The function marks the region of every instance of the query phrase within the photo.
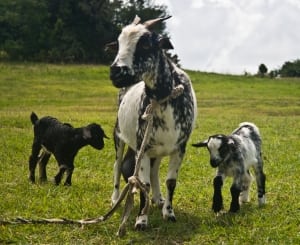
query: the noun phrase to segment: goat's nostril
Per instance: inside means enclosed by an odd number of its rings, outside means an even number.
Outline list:
[[[119,74],[121,71],[122,70],[120,66],[111,66],[110,69],[110,73],[113,74]]]

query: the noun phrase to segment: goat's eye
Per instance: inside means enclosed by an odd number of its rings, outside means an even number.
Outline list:
[[[147,50],[151,48],[151,40],[149,35],[146,35],[142,36],[138,42],[137,47],[137,49],[140,49]]]

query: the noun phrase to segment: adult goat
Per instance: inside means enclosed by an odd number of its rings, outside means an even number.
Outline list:
[[[135,163],[135,159],[140,151],[148,121],[143,120],[143,115],[148,105],[152,105],[153,126],[149,133],[149,140],[145,147],[138,176],[141,181],[145,185],[148,193],[152,187],[152,202],[162,207],[163,218],[172,221],[176,221],[172,205],[173,196],[176,185],[179,170],[185,153],[186,145],[193,128],[196,116],[197,103],[190,79],[187,74],[176,66],[166,55],[164,50],[173,48],[168,38],[164,38],[152,31],[154,26],[168,18],[158,18],[141,23],[137,15],[131,24],[123,28],[118,38],[118,53],[110,68],[110,77],[114,86],[119,88],[127,87],[126,93],[122,95],[119,107],[115,133],[116,160],[114,166],[114,190],[112,196],[112,203],[116,203],[119,197],[120,178],[122,169],[124,149],[126,143],[131,149],[124,160],[131,165]],[[162,198],[158,174],[161,160],[165,156],[170,156],[168,171],[166,182],[167,192],[166,201]],[[135,229],[144,230],[148,224],[148,214],[142,212],[146,197],[141,193],[140,211],[136,220]],[[124,175],[129,176],[133,174],[132,169]],[[174,91],[182,92],[176,96],[172,96]]]

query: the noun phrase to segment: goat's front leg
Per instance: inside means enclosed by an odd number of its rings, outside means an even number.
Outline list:
[[[59,185],[63,176],[63,175],[67,169],[68,167],[65,165],[60,165],[59,163],[59,170],[55,177],[54,178],[54,183],[57,185]]]
[[[141,159],[141,163],[139,171],[139,178],[140,180],[144,185],[146,189],[148,196],[150,189],[150,160],[148,156],[144,155],[145,156]],[[143,213],[143,209],[145,208],[146,202],[146,198],[142,192],[140,195],[140,208],[139,213],[136,219],[135,228],[138,230],[145,230],[148,224],[148,213]]]
[[[240,210],[239,195],[240,197],[241,190],[241,186],[235,182],[234,182],[230,188],[231,198],[231,200],[229,212],[235,213]]]
[[[223,208],[222,188],[223,184],[224,178],[221,174],[217,174],[214,179],[213,182],[214,189],[213,200],[212,208],[215,213],[216,213],[220,212]]]
[[[121,176],[121,171],[124,149],[125,145],[124,142],[123,142],[119,140],[119,142],[115,144],[116,155],[116,159],[114,165],[114,177],[113,182],[114,180],[113,188],[113,192],[111,198],[111,204],[114,205],[117,201],[119,197],[120,180]]]
[[[177,151],[170,156],[170,161],[169,163],[167,177],[166,182],[167,192],[166,199],[163,206],[162,213],[163,217],[165,220],[169,220],[175,222],[176,220],[175,213],[174,213],[172,204],[174,192],[176,187],[177,179],[180,168],[184,154],[181,152]]]
[[[152,158],[151,161],[150,179],[151,183],[152,195],[152,203],[156,204],[159,208],[162,208],[165,201],[161,194],[159,176],[159,171],[160,163],[162,158],[160,157],[156,158]]]
[[[64,184],[66,186],[71,186],[72,184],[72,176],[74,169],[74,164],[73,161],[70,165],[66,170],[66,180]],[[73,160],[74,162],[74,159]]]

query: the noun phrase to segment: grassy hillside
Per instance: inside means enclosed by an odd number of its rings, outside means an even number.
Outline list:
[[[300,193],[299,189],[300,159],[300,79],[281,79],[275,80],[250,77],[212,74],[188,71],[192,79],[198,102],[198,111],[197,124],[189,142],[194,142],[216,133],[229,133],[243,121],[251,121],[259,126],[263,139],[263,148],[267,178],[267,206],[258,209],[254,183],[251,192],[252,201],[243,206],[238,214],[215,216],[211,209],[213,169],[209,165],[207,152],[203,149],[196,149],[188,145],[185,160],[182,166],[174,199],[174,206],[177,222],[171,223],[163,221],[160,212],[156,207],[151,207],[149,228],[143,232],[137,232],[133,229],[137,207],[137,203],[128,224],[127,235],[121,239],[114,236],[119,225],[122,208],[104,223],[81,227],[74,225],[0,225],[0,244],[273,244],[300,244]],[[39,116],[52,115],[77,127],[96,121],[101,124],[107,135],[111,136],[116,116],[116,108],[117,89],[112,86],[108,76],[110,70],[105,66],[30,64],[12,64],[0,63],[0,220],[9,220],[20,216],[26,218],[46,218],[59,217],[78,219],[101,216],[110,209],[114,155],[113,139],[107,140],[105,147],[101,152],[86,146],[81,150],[75,160],[75,168],[72,187],[55,186],[50,182],[43,185],[33,185],[28,182],[28,162],[33,136],[32,128],[29,118],[31,111],[35,111]],[[229,209],[231,180],[227,179],[223,189],[225,208]],[[57,170],[56,161],[51,157],[48,167],[48,179],[52,178]],[[166,174],[167,165],[165,159],[161,169],[161,179],[163,184]]]

